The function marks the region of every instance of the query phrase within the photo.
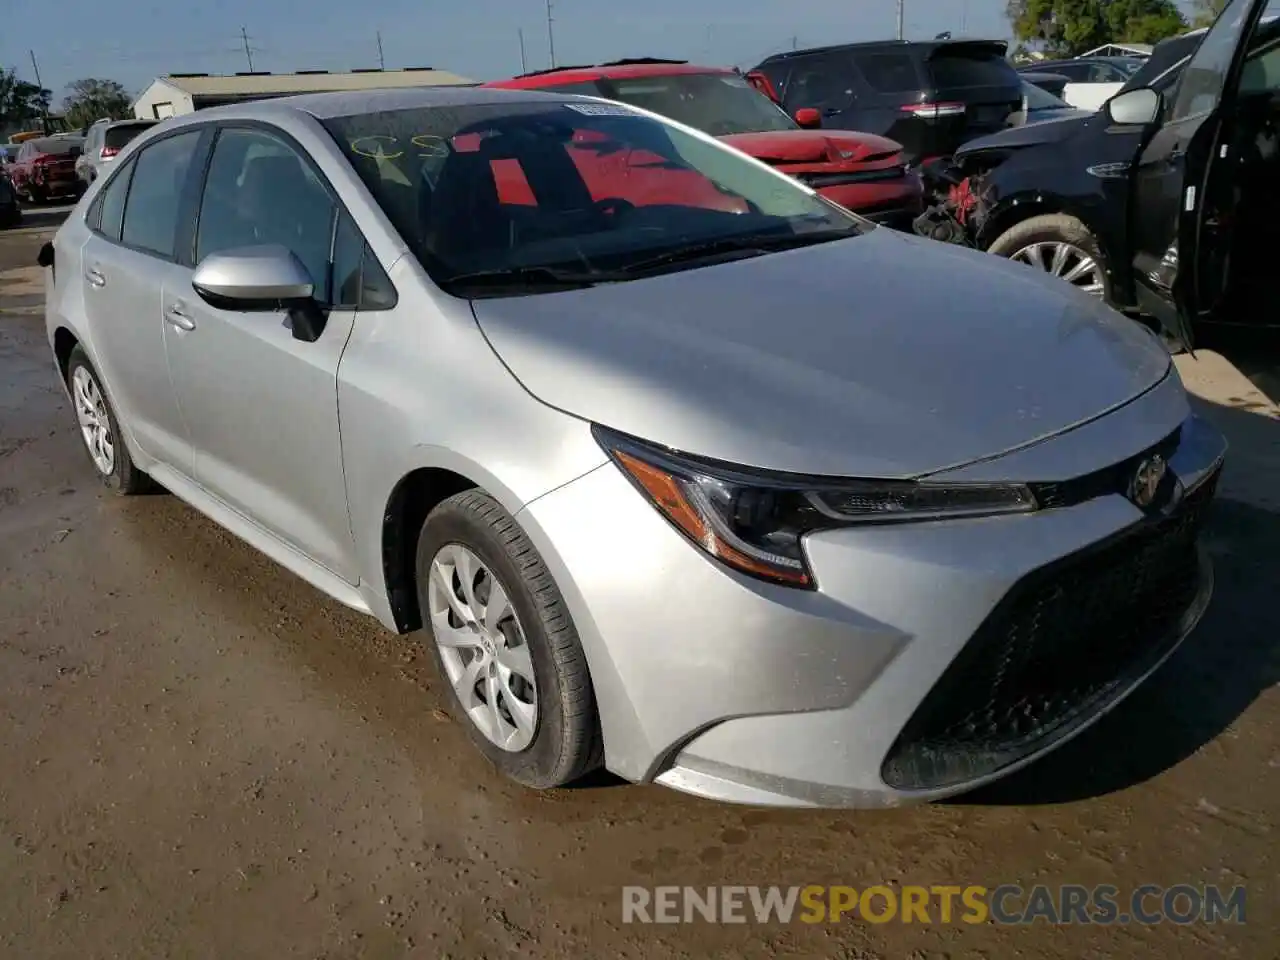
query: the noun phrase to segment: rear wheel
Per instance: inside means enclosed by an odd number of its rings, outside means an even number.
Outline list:
[[[1109,290],[1104,262],[1096,240],[1090,231],[1076,218],[1062,214],[1050,214],[1033,217],[1013,226],[991,244],[987,251],[1064,280],[1082,291],[1100,299],[1109,300]]]
[[[499,503],[477,489],[451,496],[431,512],[423,526],[417,549],[418,597],[441,678],[449,686],[452,704],[476,746],[505,775],[530,787],[547,788],[566,784],[599,767],[602,761],[598,714],[585,656],[565,602],[538,552],[513,518]]]
[[[150,478],[135,466],[123,439],[118,421],[95,370],[81,347],[76,346],[70,354],[67,373],[68,383],[77,420],[83,442],[95,469],[105,485],[122,495],[143,493],[151,487]]]

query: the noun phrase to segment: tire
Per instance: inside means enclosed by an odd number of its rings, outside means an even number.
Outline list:
[[[480,751],[507,777],[537,790],[561,786],[580,778],[602,765],[602,743],[598,714],[586,659],[566,604],[543,560],[512,516],[490,496],[474,488],[445,500],[429,514],[420,532],[416,557],[418,599],[441,681],[448,687],[453,710]],[[504,619],[502,632],[471,628],[443,598],[445,588],[465,604],[461,560],[468,552],[485,568],[481,574],[472,566],[473,597],[485,599],[484,606],[466,607],[476,625],[489,614],[495,582],[507,597],[514,618]],[[535,691],[511,672],[503,680],[504,662],[517,663],[522,647],[531,667]],[[503,747],[480,726],[486,722],[512,731],[513,742]],[[503,635],[488,652],[464,645],[468,637]],[[516,701],[527,721],[521,730],[510,700]],[[488,691],[494,691],[497,709],[489,711]],[[489,664],[467,674],[475,665],[472,655]],[[536,718],[527,718],[528,703],[536,704]],[[466,704],[458,687],[471,690]]]
[[[1097,278],[1100,289],[1095,295],[1099,296],[1106,302],[1111,303],[1111,291],[1105,261],[1095,238],[1085,225],[1074,217],[1063,214],[1047,214],[1033,217],[1015,225],[1001,235],[987,248],[987,252],[1007,258],[1014,258],[1019,252],[1035,245],[1065,244],[1088,255],[1098,266]],[[1069,261],[1064,272],[1069,273],[1074,261]],[[1047,246],[1041,249],[1046,251],[1052,248]],[[1083,288],[1080,283],[1073,283],[1078,287]]]
[[[141,494],[150,490],[152,485],[149,477],[135,466],[123,438],[117,416],[102,386],[100,378],[81,347],[77,345],[70,354],[67,371],[67,382],[81,438],[95,471],[107,487],[124,496]],[[101,428],[110,447],[109,465],[104,460],[101,448],[96,453],[89,437],[83,405],[94,407],[93,418]],[[92,392],[82,389],[92,383]]]

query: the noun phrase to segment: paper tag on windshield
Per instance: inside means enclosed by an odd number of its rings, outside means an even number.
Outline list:
[[[567,108],[588,116],[623,116],[632,117],[637,115],[635,111],[621,104],[607,103],[571,103],[567,102],[563,104]]]

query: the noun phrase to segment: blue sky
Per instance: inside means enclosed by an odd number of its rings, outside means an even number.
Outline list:
[[[545,0],[389,0],[353,3],[348,0],[226,0],[183,9],[183,4],[156,0],[8,0],[0,38],[0,66],[15,66],[22,77],[33,80],[29,49],[34,49],[44,83],[60,102],[68,82],[86,75],[116,79],[135,94],[159,73],[176,72],[226,73],[247,69],[239,28],[247,27],[255,70],[285,71],[378,66],[376,35],[381,31],[386,67],[429,65],[449,69],[475,79],[489,79],[520,72],[519,29],[523,28],[529,69],[546,67],[548,59]],[[646,55],[750,66],[770,52],[789,47],[795,39],[801,46],[894,35],[897,0],[553,0],[557,61],[564,65]],[[1004,0],[906,0],[907,37],[926,38],[945,30],[1008,38]]]

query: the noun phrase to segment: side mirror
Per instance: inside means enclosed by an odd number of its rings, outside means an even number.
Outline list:
[[[822,115],[818,109],[810,107],[797,109],[794,115],[794,119],[799,126],[806,129],[816,129],[821,127],[822,123]]]
[[[287,310],[295,338],[313,343],[322,333],[326,317],[314,298],[314,283],[307,269],[293,252],[281,245],[263,245],[233,249],[209,255],[197,265],[191,287],[210,305],[223,309],[243,311],[270,311]]]
[[[1149,88],[1140,88],[1119,94],[1107,101],[1104,108],[1110,121],[1115,124],[1130,125],[1146,125],[1152,123],[1159,117],[1162,105],[1161,93]]]

